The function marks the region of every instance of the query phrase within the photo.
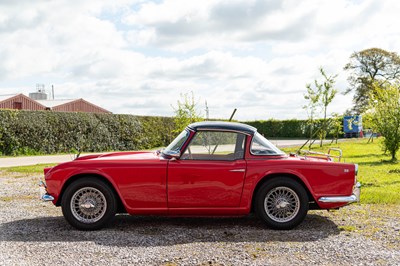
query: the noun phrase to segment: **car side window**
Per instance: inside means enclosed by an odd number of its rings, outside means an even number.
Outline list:
[[[250,151],[251,154],[256,155],[281,155],[285,153],[283,152],[276,147],[270,142],[257,132],[253,137],[251,144]]]
[[[244,151],[245,135],[240,133],[232,132],[204,131],[198,131],[195,135],[181,157],[181,159],[186,160],[223,160],[230,161],[239,159],[243,159],[244,155]]]

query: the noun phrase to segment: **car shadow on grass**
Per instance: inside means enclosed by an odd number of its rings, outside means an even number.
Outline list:
[[[309,214],[303,223],[294,229],[285,231],[269,230],[258,218],[252,215],[239,218],[190,218],[150,217],[122,215],[118,215],[112,224],[107,228],[97,231],[79,231],[70,226],[62,217],[47,217],[19,220],[0,224],[0,241],[45,242],[76,242],[87,241],[94,242],[99,245],[109,246],[132,247],[170,246],[180,244],[200,242],[302,242],[315,241],[339,234],[340,230],[335,223],[327,218],[314,214]]]

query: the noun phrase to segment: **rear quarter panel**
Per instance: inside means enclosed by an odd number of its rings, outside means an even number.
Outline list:
[[[351,195],[355,179],[355,165],[350,164],[323,161],[303,160],[298,158],[284,157],[283,158],[267,159],[249,159],[247,162],[247,170],[241,206],[250,206],[254,190],[258,184],[266,179],[282,176],[294,176],[300,179],[321,208],[335,208],[341,204],[323,204],[316,201],[323,196],[346,196]]]

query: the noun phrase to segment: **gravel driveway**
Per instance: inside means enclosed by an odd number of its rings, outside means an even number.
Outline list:
[[[283,265],[400,265],[400,205],[352,205],[335,212],[319,211],[311,211],[303,223],[293,231],[275,231],[267,229],[255,216],[240,218],[179,218],[118,216],[111,227],[100,231],[84,232],[74,230],[62,217],[61,210],[50,203],[43,203],[38,200],[38,190],[37,183],[40,176],[28,176],[21,174],[11,174],[0,171],[0,265],[96,265],[100,264],[121,265]]]

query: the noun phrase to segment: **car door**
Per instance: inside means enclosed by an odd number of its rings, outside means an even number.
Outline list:
[[[190,143],[179,159],[170,161],[168,165],[168,208],[204,208],[227,207],[238,207],[240,202],[246,170],[246,162],[244,159],[245,135],[241,133],[231,132],[207,131],[200,131],[195,134]]]

